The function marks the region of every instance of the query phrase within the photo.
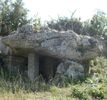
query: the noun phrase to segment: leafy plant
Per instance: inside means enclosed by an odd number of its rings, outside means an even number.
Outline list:
[[[96,99],[100,100],[103,99],[104,99],[104,89],[102,85],[96,85],[98,86],[94,86],[89,89],[89,94]]]
[[[58,19],[56,20],[52,20],[48,22],[47,21],[47,25],[50,29],[54,29],[60,31],[65,30],[63,31],[72,30],[77,33],[80,34],[82,33],[82,27],[83,29],[82,24],[82,23],[80,19],[79,18],[75,18],[72,16],[71,18],[63,17],[58,17]]]
[[[39,32],[42,26],[41,21],[41,19],[37,16],[36,15],[33,19],[33,24],[34,30],[35,32]]]
[[[27,14],[28,10],[25,8],[24,8],[22,0],[14,0],[16,1],[10,0],[0,0],[0,35],[5,36],[3,35],[7,35],[11,32],[15,30],[19,27],[23,25],[28,23],[29,21],[27,18]]]
[[[88,100],[87,90],[86,92],[85,88],[83,91],[81,87],[81,89],[77,87],[74,87],[72,93],[72,95],[80,100]]]

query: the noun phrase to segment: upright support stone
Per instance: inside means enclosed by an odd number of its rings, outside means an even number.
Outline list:
[[[8,67],[9,73],[12,73],[12,51],[10,50],[9,54],[10,52],[10,54],[8,58]]]
[[[28,56],[28,76],[31,81],[32,81],[39,76],[39,59],[38,55],[34,53],[30,53]]]
[[[8,59],[8,67],[9,73],[12,73],[12,56],[10,55]]]

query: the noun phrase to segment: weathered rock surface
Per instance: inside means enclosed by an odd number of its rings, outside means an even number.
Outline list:
[[[58,74],[59,75],[60,73],[60,77],[62,75],[67,75],[65,76],[72,77],[73,79],[77,79],[80,78],[84,76],[84,67],[80,64],[73,61],[68,60],[64,60],[66,61],[60,63],[57,68],[56,75]]]
[[[42,33],[44,32],[36,33],[32,33],[32,34],[27,32],[25,33],[17,33],[16,31],[16,34],[10,35],[3,38],[2,39],[3,43],[11,48],[15,49],[17,51],[23,51],[21,50],[22,48],[24,53],[25,52],[32,51],[40,53],[54,57],[62,59],[84,60],[92,58],[98,55],[100,50],[99,49],[98,41],[97,40],[93,38],[88,36],[84,36],[78,35],[75,33],[71,31],[61,32],[49,31],[49,32]],[[21,32],[23,32],[22,30]],[[31,30],[30,31],[31,33]]]

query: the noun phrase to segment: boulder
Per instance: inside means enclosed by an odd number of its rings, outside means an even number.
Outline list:
[[[80,64],[76,62],[68,60],[64,60],[66,61],[60,63],[57,68],[56,75],[60,76],[64,75],[68,77],[71,77],[72,79],[76,79],[84,77],[84,69],[83,65]]]

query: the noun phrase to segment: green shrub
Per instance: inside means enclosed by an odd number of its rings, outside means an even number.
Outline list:
[[[72,95],[80,100],[88,100],[87,90],[86,92],[85,88],[83,91],[82,88],[74,87],[72,93]]]
[[[91,87],[89,90],[89,94],[96,99],[100,100],[104,99],[104,89],[102,85],[96,85],[98,86]]]
[[[68,84],[72,84],[73,80],[72,82],[72,77],[68,77],[63,75],[59,76],[57,76],[59,75],[55,76],[52,82],[50,83],[59,87],[66,87],[70,85]]]

